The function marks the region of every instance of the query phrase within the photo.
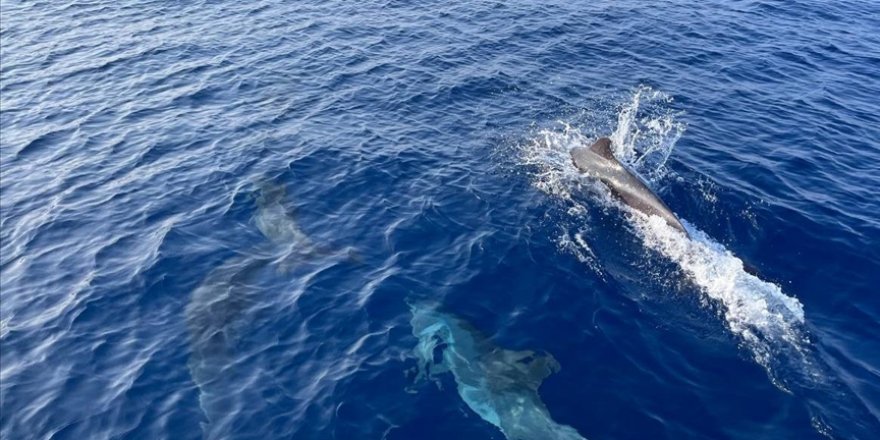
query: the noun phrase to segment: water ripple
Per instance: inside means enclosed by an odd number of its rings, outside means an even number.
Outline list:
[[[503,434],[459,399],[454,377],[438,377],[442,388],[416,387],[410,303],[435,302],[511,353],[527,348],[550,352],[564,368],[541,383],[540,399],[553,421],[589,438],[870,438],[880,424],[880,304],[875,297],[880,245],[877,84],[880,50],[875,3],[855,0],[826,4],[808,1],[679,4],[630,2],[485,2],[439,5],[422,2],[170,2],[150,0],[135,3],[2,0],[0,79],[0,343],[0,435],[4,438],[496,438]],[[614,133],[634,165],[704,240],[686,244],[628,220],[597,188],[555,172],[569,166],[567,154],[522,156],[522,147],[544,145],[548,135],[560,144]],[[260,195],[272,184],[284,191],[270,209]],[[757,282],[739,271],[740,259],[760,270]],[[798,352],[819,368],[802,369]]]

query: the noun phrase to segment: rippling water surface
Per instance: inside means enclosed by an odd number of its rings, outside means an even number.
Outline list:
[[[592,2],[468,2],[452,5],[423,2],[30,2],[2,0],[0,227],[0,344],[0,437],[11,439],[157,438],[436,439],[699,439],[872,439],[880,432],[880,100],[880,7],[874,1]],[[567,151],[611,135],[617,156],[642,176],[682,219],[692,238],[620,205],[598,184],[576,173]]]

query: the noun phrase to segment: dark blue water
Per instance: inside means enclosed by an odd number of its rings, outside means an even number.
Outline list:
[[[555,2],[471,2],[457,5],[423,2],[30,2],[3,0],[0,65],[2,288],[0,292],[0,435],[5,439],[197,438],[396,439],[570,438],[607,439],[873,439],[880,433],[880,83],[880,7],[875,1]],[[617,156],[639,173],[686,223],[691,239],[629,211],[569,164],[568,149],[612,134]]]

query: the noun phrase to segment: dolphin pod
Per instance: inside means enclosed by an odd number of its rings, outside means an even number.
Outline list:
[[[464,320],[423,305],[411,305],[413,334],[420,340],[414,351],[419,363],[419,379],[424,379],[436,374],[451,372],[457,384],[458,393],[470,409],[477,413],[484,420],[499,428],[508,440],[584,440],[574,428],[554,422],[539,395],[538,389],[545,378],[559,369],[557,361],[550,354],[538,354],[532,351],[512,351],[497,346]],[[435,361],[437,350],[442,350],[441,361]]]
[[[590,147],[576,147],[571,150],[571,154],[574,165],[583,173],[598,179],[607,186],[614,196],[638,211],[650,215],[656,215],[662,218],[672,227],[688,236],[688,233],[677,217],[655,193],[634,173],[614,157],[611,148],[611,140],[603,136]]]

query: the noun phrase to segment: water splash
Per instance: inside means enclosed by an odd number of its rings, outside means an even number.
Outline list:
[[[662,218],[631,212],[631,216],[636,219],[633,224],[647,247],[660,253],[676,262],[679,266],[710,300],[722,305],[722,314],[729,330],[740,338],[745,346],[750,350],[755,361],[766,369],[777,387],[788,390],[785,381],[775,369],[779,360],[773,357],[777,355],[795,359],[805,372],[814,370],[815,366],[808,355],[809,340],[803,326],[804,322],[803,306],[796,298],[786,295],[777,284],[765,281],[745,271],[743,262],[721,244],[713,240],[704,233],[685,222],[691,238],[686,237],[666,224]]]
[[[610,136],[615,155],[620,161],[625,163],[649,181],[655,182],[666,176],[667,172],[665,165],[676,143],[686,129],[686,125],[678,120],[680,113],[669,108],[673,99],[666,94],[646,86],[641,86],[635,90],[630,99],[622,105],[618,111],[616,128]]]
[[[556,241],[558,248],[573,255],[582,263],[604,280],[605,278],[600,261],[587,241],[589,232],[588,228],[580,228],[573,232],[563,226],[561,234]]]
[[[602,116],[617,123],[612,135],[614,152],[617,158],[638,173],[654,186],[669,173],[665,165],[677,141],[685,131],[685,125],[676,119],[680,113],[668,108],[672,100],[661,92],[642,85],[622,105],[599,111],[582,127],[562,122],[555,126],[540,130],[531,142],[524,143],[520,151],[521,162],[530,169],[533,185],[543,192],[564,203],[569,217],[564,223],[577,223],[591,209],[617,209],[624,212],[634,230],[645,246],[676,262],[702,292],[707,307],[717,307],[729,330],[739,337],[754,359],[767,370],[774,383],[784,390],[787,386],[775,366],[790,363],[792,358],[806,372],[813,372],[813,366],[805,352],[808,344],[806,333],[803,329],[804,317],[803,307],[796,298],[786,295],[778,285],[760,279],[746,272],[741,261],[723,246],[686,222],[691,238],[671,228],[660,217],[644,215],[616,201],[602,185],[579,174],[571,162],[569,150],[578,146],[589,146],[609,124],[601,122]],[[595,254],[590,247],[587,236],[564,234],[557,244],[595,267]],[[591,194],[589,203],[581,197],[585,191]]]

